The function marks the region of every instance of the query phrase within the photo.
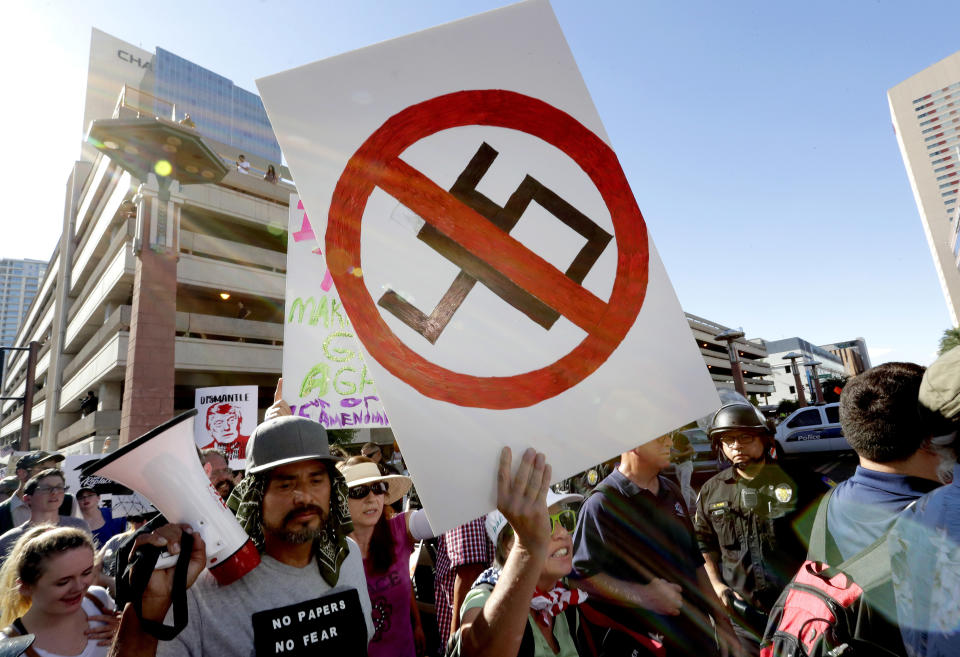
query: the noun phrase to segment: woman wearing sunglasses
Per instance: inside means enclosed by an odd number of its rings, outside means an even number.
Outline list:
[[[409,561],[416,541],[434,537],[423,511],[412,511],[388,516],[389,505],[402,498],[412,485],[411,478],[400,475],[382,475],[375,461],[358,455],[338,465],[348,485],[348,501],[354,529],[350,536],[359,546],[362,553],[373,614],[375,633],[368,646],[368,657],[414,657],[425,650],[425,639],[413,594],[409,570]]]
[[[543,455],[527,449],[516,472],[511,477],[512,461],[510,450],[506,447],[501,455],[498,477],[498,510],[487,515],[486,529],[495,547],[496,564],[480,576],[466,597],[460,610],[461,628],[451,640],[451,654],[469,657],[484,655],[550,657],[575,657],[579,654],[575,640],[577,624],[575,613],[586,597],[586,593],[566,587],[564,579],[572,570],[572,536],[576,521],[576,513],[572,507],[584,499],[579,494],[558,494],[549,489],[551,471]]]

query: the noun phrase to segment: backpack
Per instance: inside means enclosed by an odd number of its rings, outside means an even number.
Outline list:
[[[831,490],[823,498],[817,510],[811,533],[807,559],[779,597],[771,612],[761,645],[760,657],[877,657],[906,655],[899,629],[895,621],[889,619],[896,619],[886,533],[861,552],[834,567],[827,565],[827,511]]]

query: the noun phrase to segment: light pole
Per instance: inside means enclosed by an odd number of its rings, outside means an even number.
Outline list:
[[[821,405],[825,403],[825,399],[824,399],[821,385],[819,379],[817,367],[823,363],[819,361],[807,361],[803,364],[810,368],[812,373],[812,377],[814,384],[814,390],[817,400],[817,404]]]
[[[796,352],[791,352],[783,356],[784,359],[790,360],[795,380],[795,386],[798,396],[798,402],[800,407],[805,407],[807,405],[799,373],[796,362],[797,359],[803,358],[803,354]]]
[[[746,334],[742,331],[731,329],[727,329],[715,335],[715,339],[727,342],[728,356],[731,367],[735,388],[738,393],[746,397],[745,385],[742,371],[737,351],[733,344],[735,340],[742,339]]]

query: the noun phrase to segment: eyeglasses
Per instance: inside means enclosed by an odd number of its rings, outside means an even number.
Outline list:
[[[549,514],[551,525],[551,534],[553,534],[558,524],[563,527],[566,531],[571,533],[574,531],[576,524],[576,512],[571,509],[565,509],[553,514]]]
[[[70,487],[65,485],[56,486],[42,485],[38,485],[36,488],[36,492],[42,493],[63,492],[67,491]]]
[[[720,439],[722,443],[727,446],[732,446],[736,443],[743,445],[751,444],[759,438],[753,434],[737,434],[739,435],[727,436]]]
[[[389,490],[389,485],[385,482],[379,481],[368,485],[359,485],[348,488],[348,494],[349,498],[357,500],[364,499],[371,492],[376,495],[386,495]]]

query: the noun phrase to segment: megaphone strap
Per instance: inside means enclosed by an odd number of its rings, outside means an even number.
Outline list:
[[[21,618],[16,618],[13,623],[1,632],[7,637],[10,638],[29,634],[24,626],[23,626]],[[41,657],[31,645],[28,645],[22,654],[27,655],[27,657]]]
[[[143,545],[135,552],[128,569],[134,609],[140,621],[141,629],[161,641],[169,641],[176,637],[187,625],[188,619],[186,592],[186,580],[194,539],[192,535],[185,532],[180,537],[180,553],[175,567],[171,593],[173,613],[173,626],[168,626],[163,623],[142,618],[142,598],[161,553],[161,549],[151,545]]]

